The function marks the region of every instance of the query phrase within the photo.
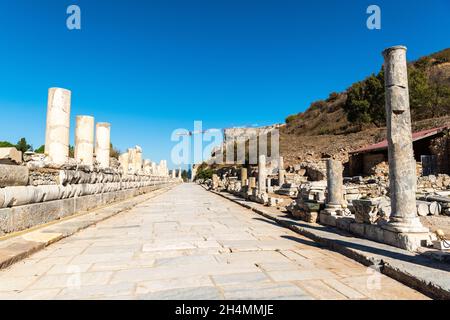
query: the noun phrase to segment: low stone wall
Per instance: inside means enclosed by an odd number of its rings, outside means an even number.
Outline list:
[[[67,217],[81,212],[95,209],[99,207],[130,198],[172,185],[174,184],[169,182],[166,183],[162,182],[155,185],[151,185],[132,188],[123,190],[117,190],[81,196],[75,195],[68,198],[35,203],[0,209],[0,236],[15,232],[21,231],[43,224]],[[57,190],[60,186],[46,186],[49,187],[56,187]],[[36,187],[28,187],[31,188],[38,188]]]

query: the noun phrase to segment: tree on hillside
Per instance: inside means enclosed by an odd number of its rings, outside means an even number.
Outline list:
[[[119,159],[119,157],[121,153],[122,152],[118,149],[114,147],[112,143],[110,143],[110,157],[112,158]]]
[[[33,152],[40,154],[44,154],[45,152],[45,145],[40,146],[38,149],[33,150],[35,151]]]
[[[432,116],[433,111],[432,110],[433,108],[431,100],[431,89],[428,82],[428,78],[424,70],[424,67],[413,67],[409,69],[409,80],[410,98],[410,102],[412,117],[418,120],[426,118]]]
[[[14,147],[16,146],[11,143],[7,141],[0,141],[0,148],[9,148]]]
[[[32,149],[32,146],[28,144],[25,138],[21,138],[17,143],[15,147],[17,147],[15,148],[23,153],[24,153]]]
[[[347,93],[347,100],[343,107],[349,121],[361,125],[371,123],[379,127],[385,124],[385,101],[384,78],[384,72],[382,71],[377,75],[373,74],[368,78],[363,81],[353,84]]]

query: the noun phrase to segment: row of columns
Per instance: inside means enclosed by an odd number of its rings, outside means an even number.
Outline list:
[[[50,88],[48,92],[47,119],[46,126],[45,149],[45,153],[51,160],[54,164],[61,165],[67,163],[69,156],[70,122],[71,100],[71,91],[66,89],[58,88]],[[95,149],[94,146],[94,118],[90,116],[76,116],[75,143],[75,159],[81,164],[92,166],[94,162],[94,154],[101,168],[107,168],[110,164],[110,129],[111,127],[109,123],[97,123],[95,127]]]
[[[119,161],[123,174],[134,174],[136,173],[141,174],[145,174],[159,176],[169,176],[169,171],[166,160],[161,160],[159,164],[157,164],[148,159],[143,160],[143,152],[141,146],[136,146],[133,148],[129,148],[126,153],[121,154],[119,157]]]
[[[50,88],[48,92],[47,120],[46,127],[45,153],[55,165],[62,165],[68,162],[69,158],[69,152],[71,97],[71,91],[63,88]],[[77,163],[89,166],[93,166],[95,158],[101,168],[106,168],[110,167],[111,127],[109,123],[103,122],[95,124],[94,116],[80,115],[76,117],[74,157]],[[166,160],[162,160],[159,165],[148,160],[143,161],[142,148],[138,146],[127,150],[127,152],[119,156],[119,161],[124,173],[140,173],[151,174],[159,176],[168,176],[169,173]]]

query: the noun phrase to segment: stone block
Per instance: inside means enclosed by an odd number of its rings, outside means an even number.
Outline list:
[[[338,217],[334,216],[324,213],[320,213],[319,218],[321,223],[325,225],[336,227],[337,225],[337,218]]]
[[[384,239],[384,231],[380,226],[376,225],[372,225],[366,224],[365,226],[364,224],[365,237],[368,239],[382,243]]]
[[[444,251],[449,251],[450,249],[450,241],[445,240],[447,241],[437,240],[439,241],[433,241],[433,248],[439,250]]]
[[[0,164],[21,164],[22,162],[22,152],[13,147],[8,147],[6,148],[0,148]]]
[[[336,225],[339,229],[344,230],[348,232],[350,232],[350,226],[353,222],[354,224],[354,218],[340,217],[342,218],[337,218],[336,223]]]
[[[352,203],[355,213],[355,220],[357,223],[374,224],[387,220],[388,216],[385,215],[391,211],[386,207],[390,207],[389,202],[386,198],[375,198],[373,199],[365,199],[353,200]]]
[[[14,165],[6,165],[0,164],[0,188],[11,186],[24,186],[28,185],[29,177],[29,170],[27,167]]]
[[[365,233],[365,228],[364,224],[356,223],[351,223],[350,226],[350,232],[358,236],[363,237],[364,237]]]

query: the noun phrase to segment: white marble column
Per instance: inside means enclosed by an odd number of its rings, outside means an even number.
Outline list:
[[[94,117],[90,116],[76,116],[75,142],[75,146],[74,155],[78,163],[89,166],[93,166],[94,146]]]
[[[266,157],[265,155],[261,155],[259,156],[258,167],[258,192],[261,194],[266,193],[266,179],[267,175],[266,170]]]
[[[108,168],[110,165],[110,127],[111,127],[109,123],[97,123],[96,128],[96,145],[95,149],[96,159],[99,164],[101,168]]]
[[[326,206],[324,213],[334,215],[342,211],[343,207],[344,200],[343,189],[343,167],[341,162],[337,160],[331,159],[327,159],[327,186],[328,194]]]
[[[61,165],[67,162],[69,155],[69,140],[70,120],[71,98],[71,91],[60,88],[50,88],[48,92],[47,120],[46,127],[45,152],[54,164]]]

